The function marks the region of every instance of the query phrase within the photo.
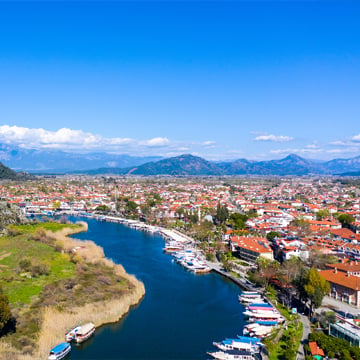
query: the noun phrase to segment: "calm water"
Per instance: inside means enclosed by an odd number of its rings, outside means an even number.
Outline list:
[[[242,334],[243,320],[243,307],[237,302],[238,287],[232,283],[215,274],[195,275],[186,271],[179,265],[171,261],[172,257],[163,253],[164,241],[161,237],[133,230],[123,225],[102,222],[86,219],[89,225],[88,233],[76,234],[75,238],[92,240],[104,248],[106,256],[123,265],[127,272],[134,274],[145,284],[146,294],[141,303],[132,309],[120,322],[97,329],[94,337],[80,347],[73,347],[70,359],[184,359],[207,359],[206,351],[212,350],[212,342]]]

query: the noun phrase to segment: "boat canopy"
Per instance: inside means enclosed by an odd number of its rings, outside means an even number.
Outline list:
[[[80,327],[82,328],[77,332],[77,336],[82,336],[86,334],[90,331],[95,327],[93,323],[88,323],[86,324]]]
[[[64,343],[61,343],[57,345],[53,348],[50,350],[50,354],[52,353],[56,354],[62,352],[62,351],[70,346],[70,344],[66,342],[62,342]]]

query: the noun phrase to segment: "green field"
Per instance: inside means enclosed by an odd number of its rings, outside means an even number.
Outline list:
[[[65,224],[50,222],[44,222],[40,223],[28,224],[22,225],[18,225],[16,226],[10,225],[10,229],[13,229],[22,234],[34,234],[37,229],[42,228],[49,231],[56,232],[65,228],[69,228],[74,229],[78,228],[79,226],[75,224]]]
[[[6,236],[0,237],[0,283],[4,291],[8,296],[11,304],[18,306],[22,304],[29,304],[39,295],[44,286],[58,280],[71,278],[76,276],[75,265],[71,262],[68,254],[62,254],[58,252],[52,247],[46,244],[31,239],[31,234],[34,234],[37,229],[42,228],[46,230],[57,231],[69,227],[74,228],[78,225],[70,224],[48,223],[38,223],[40,224],[13,226],[10,228],[20,234],[16,236]],[[32,276],[30,271],[24,271],[19,267],[19,263],[25,260],[29,260],[32,266],[42,264],[48,269],[48,274],[44,275]]]

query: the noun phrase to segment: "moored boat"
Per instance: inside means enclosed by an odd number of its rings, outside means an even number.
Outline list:
[[[77,326],[75,327],[70,330],[66,332],[65,336],[65,340],[68,342],[70,342],[75,339],[76,334],[81,328],[81,326]]]
[[[252,355],[249,351],[243,350],[230,350],[226,352],[223,351],[211,352],[206,353],[216,359],[221,360],[252,360],[254,359]]]
[[[53,348],[50,351],[49,355],[48,360],[59,360],[65,358],[67,355],[71,350],[71,346],[68,342],[64,342],[57,345]]]
[[[80,327],[80,330],[76,333],[75,338],[75,340],[77,343],[81,343],[85,341],[93,335],[95,331],[95,327],[93,323],[88,323]]]

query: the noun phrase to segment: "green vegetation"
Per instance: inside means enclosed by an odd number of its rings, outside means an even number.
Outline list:
[[[3,294],[3,291],[1,287],[0,288],[0,334],[1,332],[6,324],[7,324],[11,317],[10,307],[9,306],[9,302],[8,298],[6,294]]]
[[[348,214],[340,214],[338,217],[339,222],[343,225],[341,226],[344,227],[349,228],[351,225],[355,220],[355,219],[352,215]]]
[[[48,306],[54,306],[59,310],[68,310],[85,304],[119,298],[134,286],[130,282],[115,272],[113,268],[103,261],[102,262],[94,252],[92,259],[98,259],[91,262],[86,260],[68,247],[65,247],[63,238],[56,236],[56,232],[65,228],[81,228],[77,225],[53,223],[38,223],[11,227],[8,236],[0,237],[0,283],[10,303],[13,315],[16,319],[16,333],[8,334],[6,339],[16,348],[25,353],[33,354],[36,344],[36,338],[41,326],[42,309]],[[0,328],[9,315],[6,308],[7,304],[7,298],[0,294]],[[86,256],[92,256],[92,247],[87,247]],[[52,229],[52,233],[45,231]]]
[[[110,212],[111,209],[106,205],[100,205],[96,207],[96,211],[99,211],[103,213],[107,213]]]
[[[360,359],[360,348],[350,345],[350,343],[345,340],[329,336],[321,332],[315,332],[309,335],[309,341],[316,341],[317,345],[324,350],[325,355],[326,355],[330,358],[336,358],[340,360]]]
[[[52,222],[42,222],[40,223],[33,223],[21,225],[13,226],[15,225],[10,225],[9,228],[10,232],[20,234],[34,234],[39,228],[53,232],[56,232],[64,229],[65,228],[75,229],[79,228],[79,226],[75,224],[64,224]]]
[[[330,285],[319,273],[315,268],[311,268],[308,273],[305,284],[304,285],[304,289],[308,297],[311,302],[311,310],[314,308],[318,308],[321,304],[324,296],[329,293],[330,289]]]
[[[11,228],[18,231],[19,235],[12,237],[4,237],[0,238],[0,246],[4,257],[0,260],[1,272],[0,282],[11,303],[20,305],[25,304],[29,304],[33,298],[38,296],[44,286],[57,280],[70,278],[75,276],[75,265],[70,260],[69,254],[62,254],[58,252],[52,247],[38,241],[30,240],[31,236],[24,236],[26,233],[25,229],[29,229],[28,234],[34,234],[39,225],[24,225]],[[42,224],[42,228],[51,227],[55,228],[64,227],[62,224],[55,224],[47,223],[47,227]]]
[[[246,221],[248,220],[248,216],[243,214],[238,213],[234,213],[230,215],[229,219],[229,223],[235,231],[236,230],[244,230],[246,227]]]
[[[280,237],[280,233],[276,231],[270,231],[266,236],[267,240],[271,241],[278,237]]]
[[[297,320],[297,318],[291,322],[287,325],[287,329],[283,330],[275,331],[268,337],[264,341],[269,354],[269,360],[294,360],[296,357],[296,353],[300,343],[302,336],[303,328],[302,323]]]
[[[265,339],[264,342],[268,351],[270,360],[292,360],[296,358],[296,353],[302,337],[303,328],[302,324],[299,320],[299,316],[292,314],[288,308],[277,302],[277,294],[274,288],[267,286],[267,298],[273,303],[279,311],[286,319],[286,327],[281,327],[273,332],[270,336]]]

